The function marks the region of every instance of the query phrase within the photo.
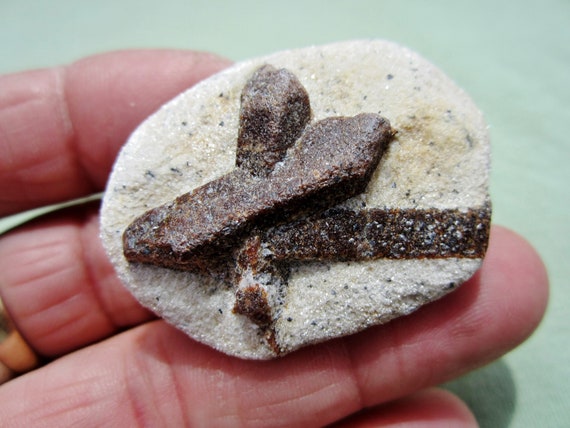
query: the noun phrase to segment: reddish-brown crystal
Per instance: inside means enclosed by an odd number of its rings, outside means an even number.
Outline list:
[[[311,113],[309,97],[305,89],[294,75],[286,69],[277,69],[270,65],[265,65],[258,69],[247,83],[241,95],[240,122],[237,146],[236,165],[254,175],[265,176],[273,169],[274,165],[285,157],[286,151],[300,136],[303,130],[310,120]]]
[[[430,258],[482,258],[486,250],[490,225],[490,205],[477,209],[470,209],[463,211],[455,209],[440,210],[432,209],[367,209],[356,211],[345,209],[333,209],[284,225],[268,229],[260,239],[267,247],[273,260],[325,260],[338,261],[365,260],[383,258],[391,259]]]
[[[266,326],[270,324],[272,320],[271,315],[271,310],[267,298],[267,294],[257,283],[236,291],[236,302],[233,311],[246,316],[260,326]]]
[[[124,234],[124,253],[128,260],[179,269],[193,269],[202,264],[204,258],[209,258],[234,246],[252,227],[286,220],[290,216],[309,209],[326,208],[364,191],[365,187],[392,135],[388,121],[375,114],[361,114],[354,117],[328,118],[308,126],[305,131],[280,165],[264,178],[252,175],[246,170],[239,168],[222,177],[179,197],[171,203],[152,209],[133,221]]]

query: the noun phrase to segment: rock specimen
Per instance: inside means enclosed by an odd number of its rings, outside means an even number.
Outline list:
[[[120,277],[139,301],[192,337],[229,354],[245,358],[268,359],[309,344],[352,333],[408,313],[456,288],[478,269],[487,247],[490,219],[488,190],[489,146],[484,120],[470,99],[436,68],[408,49],[383,41],[358,41],[284,52],[239,64],[195,86],[162,107],[135,131],[119,156],[107,188],[102,211],[102,239]]]

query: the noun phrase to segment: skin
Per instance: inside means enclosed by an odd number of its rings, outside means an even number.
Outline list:
[[[337,422],[341,426],[477,426],[472,414],[457,397],[432,387],[495,360],[525,340],[541,321],[547,303],[548,281],[544,266],[534,249],[521,237],[505,228],[493,226],[488,254],[480,271],[457,291],[411,315],[355,335],[313,346],[269,362],[252,362],[229,357],[196,342],[142,309],[118,281],[98,239],[97,206],[87,206],[54,214],[0,237],[0,293],[19,330],[47,364],[0,386],[0,420],[8,426],[84,426],[87,420],[89,426],[320,426]],[[123,51],[91,57],[65,67],[0,76],[0,216],[103,190],[117,152],[136,125],[170,97],[230,64],[223,59],[204,53],[180,51]]]

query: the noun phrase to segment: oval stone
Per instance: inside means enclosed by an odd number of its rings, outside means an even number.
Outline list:
[[[118,156],[105,193],[101,213],[101,236],[107,252],[122,282],[142,304],[191,337],[229,355],[251,359],[270,359],[307,345],[350,334],[410,313],[452,291],[472,276],[480,266],[487,246],[491,213],[488,186],[490,155],[489,138],[483,116],[466,93],[441,71],[413,51],[388,41],[354,41],[288,51],[241,62],[185,91],[159,109],[135,130]],[[247,104],[254,103],[258,87],[250,82],[257,69],[267,65],[290,72],[299,82],[279,71],[281,86],[299,91],[298,82],[308,93],[311,117],[294,122],[318,131],[320,123],[335,126],[351,119],[350,136],[361,131],[354,117],[370,119],[372,124],[387,119],[391,127],[390,138],[371,174],[366,175],[367,186],[343,197],[327,194],[327,204],[301,199],[287,216],[265,217],[257,202],[238,201],[223,207],[226,220],[213,249],[208,251],[208,265],[183,259],[172,263],[172,248],[184,248],[192,240],[184,235],[186,229],[198,229],[203,243],[214,233],[201,224],[181,227],[167,250],[156,250],[152,240],[136,247],[139,254],[152,251],[158,254],[140,262],[126,257],[124,233],[134,221],[161,206],[162,223],[141,223],[136,227],[144,232],[168,226],[168,211],[182,194],[189,205],[201,204],[200,219],[209,216],[208,200],[223,205],[224,194],[208,196],[230,177],[228,194],[248,194],[246,186],[263,189],[276,200],[283,198],[263,185],[265,179],[287,192],[284,180],[300,181],[296,170],[285,174],[282,169],[305,161],[287,161],[308,144],[312,131],[305,131],[290,150],[277,145],[278,157],[270,162],[275,171],[259,174],[258,162],[255,176],[237,169],[236,158],[243,88],[248,87]],[[244,214],[244,224],[232,230],[232,207],[244,205],[258,216],[254,225]],[[360,140],[344,135],[328,153],[345,144],[349,153]],[[302,173],[319,178],[318,166]],[[247,165],[247,143],[238,163]],[[290,115],[286,107],[278,115]],[[257,121],[254,109],[250,120]],[[340,185],[334,192],[346,191]]]

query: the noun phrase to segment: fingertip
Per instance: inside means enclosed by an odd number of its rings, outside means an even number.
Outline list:
[[[473,277],[452,293],[437,301],[423,307],[415,313],[347,338],[362,394],[365,403],[372,404],[395,399],[420,389],[439,384],[484,365],[503,355],[524,341],[536,328],[543,317],[548,296],[548,282],[545,268],[539,256],[532,246],[516,233],[501,227],[493,227],[488,251],[480,269]]]
[[[502,356],[522,343],[535,331],[544,316],[548,299],[548,279],[545,267],[540,256],[531,244],[523,237],[510,229],[500,226],[492,226],[488,250],[482,265],[478,272],[458,290],[426,310],[446,323],[447,329],[438,330],[441,342],[446,337],[451,338],[454,344],[461,343],[457,367],[455,371],[449,371],[450,377],[464,373],[466,368],[474,369]]]
[[[503,226],[493,226],[488,253],[480,273],[480,282],[489,283],[488,291],[495,288],[506,297],[500,300],[493,299],[497,305],[502,304],[500,308],[495,308],[496,312],[504,311],[511,315],[511,325],[515,333],[512,338],[513,343],[518,344],[527,338],[537,328],[544,316],[547,307],[549,295],[549,282],[546,268],[536,249],[523,237],[517,233]]]
[[[458,290],[426,308],[425,314],[431,319],[438,319],[448,327],[438,331],[443,341],[445,337],[452,337],[455,343],[464,341],[472,346],[466,346],[470,351],[459,365],[477,367],[503,355],[525,341],[539,325],[544,315],[548,299],[548,279],[545,267],[539,255],[532,245],[523,237],[510,229],[500,226],[492,226],[488,250],[481,266],[474,276],[461,286]]]

